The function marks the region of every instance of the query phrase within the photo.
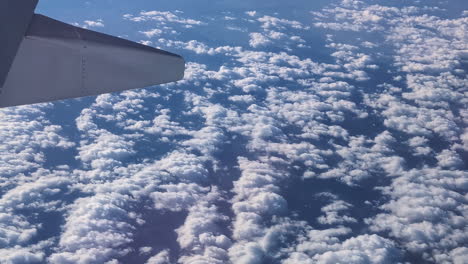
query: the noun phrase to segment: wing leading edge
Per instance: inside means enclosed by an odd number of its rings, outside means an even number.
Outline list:
[[[29,26],[35,10],[38,0],[24,0],[20,1],[16,0],[1,0],[0,3],[0,88],[2,87],[17,53],[19,46]]]
[[[0,107],[30,104],[120,91],[171,82],[182,79],[184,75],[185,65],[183,58],[177,55],[137,43],[69,25],[41,15],[33,15],[29,27],[19,47],[3,86],[0,90]]]

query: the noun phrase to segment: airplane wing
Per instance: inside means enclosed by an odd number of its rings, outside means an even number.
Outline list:
[[[0,107],[39,103],[63,99],[95,95],[160,84],[179,80],[183,78],[185,66],[183,58],[174,54],[130,41],[80,28],[60,22],[42,15],[32,14],[38,0],[2,0],[3,4],[0,4]],[[4,17],[8,17],[10,21],[5,24]],[[2,5],[7,1],[6,10]],[[8,30],[5,25],[10,25]]]

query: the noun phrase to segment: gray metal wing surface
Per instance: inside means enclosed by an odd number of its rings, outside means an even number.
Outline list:
[[[115,37],[77,27],[40,15],[25,12],[24,7],[13,4],[7,7],[11,11],[22,10],[23,19],[17,19],[13,32],[2,29],[8,33],[0,36],[1,59],[0,64],[0,107],[39,103],[63,99],[95,95],[126,90],[171,82],[182,79],[184,75],[185,63],[182,57],[171,53]],[[7,2],[24,2],[15,0],[1,0]],[[35,4],[31,4],[27,8],[34,10]],[[37,0],[26,0],[25,2],[33,3]],[[26,19],[29,13],[31,17]]]

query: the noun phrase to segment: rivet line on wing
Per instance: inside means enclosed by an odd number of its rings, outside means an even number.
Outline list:
[[[85,40],[82,37],[80,33],[78,28],[77,27],[74,31],[77,36],[77,38],[81,43],[80,55],[81,59],[80,63],[81,67],[81,79],[80,77],[81,83],[81,92],[84,96],[85,95],[87,94],[86,89],[87,91],[86,84],[86,63],[87,65],[86,54],[85,49],[87,49],[87,45]]]

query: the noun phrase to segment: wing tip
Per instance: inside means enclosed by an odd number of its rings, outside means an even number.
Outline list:
[[[181,67],[180,75],[178,76],[180,77],[177,81],[183,80],[185,77],[186,62],[184,58],[182,57],[183,56],[177,55],[180,59]]]

